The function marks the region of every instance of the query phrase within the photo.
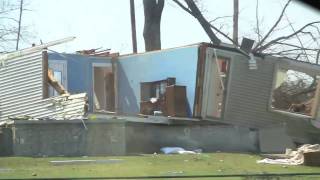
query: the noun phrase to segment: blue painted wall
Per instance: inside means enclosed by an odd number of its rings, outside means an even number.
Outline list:
[[[193,46],[190,46],[146,53],[119,57],[118,64],[118,70],[119,112],[127,114],[135,114],[139,113],[140,99],[140,82],[145,82],[161,80],[170,77],[176,77],[176,85],[183,85],[187,87],[188,113],[191,117],[193,109],[195,94],[198,53],[198,44]]]
[[[79,93],[86,92],[88,96],[89,104],[89,111],[92,112],[93,106],[93,85],[92,68],[92,64],[95,63],[111,63],[111,58],[99,57],[94,57],[86,56],[75,54],[53,53],[49,53],[49,61],[52,60],[59,60],[67,62],[67,81],[68,85],[67,85],[69,93]]]

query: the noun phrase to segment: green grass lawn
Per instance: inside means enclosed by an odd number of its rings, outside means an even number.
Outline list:
[[[257,164],[256,161],[262,158],[260,156],[247,154],[221,153],[212,153],[208,154],[188,155],[155,155],[133,156],[127,156],[83,157],[52,157],[42,158],[20,157],[0,157],[0,179],[19,178],[68,178],[87,177],[142,176],[162,176],[181,175],[185,176],[192,175],[207,175],[236,174],[288,173],[316,173],[320,172],[320,167],[296,166],[271,165],[263,164]],[[122,161],[115,163],[86,163],[67,165],[55,165],[49,161],[60,160],[107,160],[109,159],[121,159]],[[312,177],[312,179],[320,179],[320,177]],[[233,179],[231,178],[223,178],[226,179]]]

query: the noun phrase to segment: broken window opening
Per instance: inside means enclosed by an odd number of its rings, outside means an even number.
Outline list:
[[[93,96],[94,112],[114,112],[115,110],[114,106],[115,104],[114,80],[114,74],[112,71],[112,67],[106,66],[108,67],[93,67]]]
[[[272,92],[271,109],[288,113],[295,115],[300,115],[313,116],[314,106],[314,101],[317,87],[320,76],[316,74],[310,74],[307,70],[301,71],[295,70],[291,68],[285,67],[278,67],[275,76],[275,81]]]

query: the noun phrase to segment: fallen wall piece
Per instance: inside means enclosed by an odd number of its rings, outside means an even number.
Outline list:
[[[273,164],[292,165],[300,165],[305,163],[305,161],[304,154],[307,153],[316,152],[320,152],[320,145],[318,144],[310,145],[312,144],[306,144],[297,149],[297,151],[287,151],[286,154],[289,158],[281,159],[272,159],[266,158],[262,160],[257,161],[257,163]]]
[[[41,112],[43,113],[39,114],[35,112],[30,112],[26,113],[29,115],[22,114],[18,114],[6,117],[8,118],[0,121],[0,126],[2,126],[6,124],[12,124],[13,119],[14,120],[66,120],[79,119],[83,119],[83,117],[87,111],[87,97],[86,93],[79,93],[81,94],[68,95],[70,94],[53,97],[44,100],[40,103],[37,105],[39,105],[36,110],[37,112]]]
[[[72,119],[82,119],[82,118],[85,114],[87,110],[87,97],[86,93],[79,93],[81,94],[65,95],[49,98],[44,102],[44,103],[50,112],[49,112],[47,117],[51,119],[59,120]]]
[[[46,89],[48,85],[46,79],[47,75],[47,60],[43,57],[46,51],[44,49],[50,46],[73,40],[75,38],[72,37],[50,42],[45,44],[10,53],[0,55],[0,61],[5,61],[5,65],[0,67],[0,124],[7,124],[2,122],[9,120],[9,116],[12,119],[23,116],[29,119],[39,119],[43,118],[56,119],[70,119],[82,117],[84,115],[87,108],[87,96],[85,93],[72,95],[67,94],[66,90],[62,87],[59,93],[64,94],[63,96],[54,97],[50,98],[46,98]]]

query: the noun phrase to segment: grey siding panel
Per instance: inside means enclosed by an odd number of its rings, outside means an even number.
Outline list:
[[[42,52],[40,51],[35,53],[17,58],[6,60],[5,66],[0,68],[0,121],[7,120],[9,116],[18,116],[27,115],[36,118],[50,117],[58,119],[78,117],[84,114],[85,98],[85,94],[72,95],[68,97],[64,97],[62,96],[44,99],[42,94],[43,90],[43,69]]]
[[[31,114],[34,109],[38,108],[38,104],[42,99],[42,86],[43,80],[42,65],[42,51],[27,55],[16,58],[7,60],[5,66],[0,69],[0,120],[6,120],[8,116],[15,115],[24,115]]]
[[[228,91],[225,114],[224,115],[224,121],[233,123],[234,124],[242,125],[259,128],[267,127],[276,126],[280,125],[290,118],[289,117],[273,112],[268,111],[269,105],[269,100],[271,93],[271,89],[273,80],[274,66],[273,61],[261,60],[257,60],[258,66],[258,70],[249,70],[247,61],[244,56],[236,55],[232,58],[231,65],[231,73],[229,79],[228,87],[227,91]]]

